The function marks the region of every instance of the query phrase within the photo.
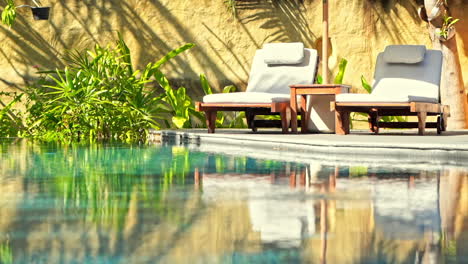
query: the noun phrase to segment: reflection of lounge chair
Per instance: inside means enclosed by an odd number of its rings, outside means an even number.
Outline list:
[[[208,95],[203,98],[203,102],[197,102],[196,107],[198,111],[204,111],[206,115],[208,130],[209,133],[214,133],[215,129],[216,115],[217,111],[245,111],[248,125],[253,131],[256,131],[255,115],[263,115],[280,114],[282,117],[281,125],[284,133],[288,130],[290,92],[289,85],[294,84],[312,84],[315,80],[316,70],[318,58],[316,50],[310,49],[305,49],[302,43],[275,43],[264,45],[263,49],[257,50],[253,62],[250,73],[248,86],[245,92],[214,94]]]
[[[445,130],[449,113],[449,107],[440,104],[440,83],[442,64],[442,52],[434,50],[426,50],[425,46],[407,45],[393,45],[387,47],[384,52],[380,53],[377,59],[373,85],[371,94],[341,94],[336,96],[336,102],[332,102],[332,110],[336,110],[337,125],[336,134],[348,134],[350,122],[349,112],[361,112],[369,114],[369,124],[372,131],[378,133],[380,127],[395,128],[418,128],[420,135],[424,134],[425,128],[436,128],[439,134]],[[379,118],[383,116],[418,116],[418,122],[379,122]],[[437,116],[437,123],[426,123],[426,116]]]

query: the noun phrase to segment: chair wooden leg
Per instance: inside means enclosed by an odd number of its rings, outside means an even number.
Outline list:
[[[290,111],[291,113],[291,129],[292,133],[297,133],[298,128],[297,113],[297,106],[293,106],[295,105],[293,104],[292,103]]]
[[[307,105],[307,96],[305,95],[301,95],[301,103],[300,101],[301,109],[301,133],[307,133],[308,131],[308,125],[309,119]]]
[[[350,112],[346,112],[344,115],[344,127],[347,135],[348,134],[350,133]]]
[[[440,135],[442,133],[443,129],[443,123],[442,119],[443,121],[442,115],[439,115],[437,118],[437,124],[436,126],[437,130],[437,134]]]
[[[370,111],[368,120],[369,124],[369,127],[371,132],[378,133],[379,128],[378,125],[378,120],[379,118],[376,112],[371,112]]]
[[[205,111],[206,121],[206,122],[208,129],[208,133],[215,133],[216,121],[217,115],[217,111]]]
[[[255,113],[254,113],[250,111],[246,111],[245,113],[246,115],[246,119],[248,127],[254,132],[258,131],[257,130],[257,128],[255,126],[255,121],[254,123],[255,117]]]
[[[426,124],[427,113],[425,112],[419,112],[417,113],[418,119],[418,131],[419,135],[424,135]]]
[[[373,132],[376,134],[380,133],[379,132],[379,122],[380,116],[379,118],[378,112],[376,109],[372,109],[368,114],[369,114],[369,125],[371,132]]]
[[[292,133],[297,133],[298,127],[297,117],[298,113],[298,108],[297,101],[296,90],[295,88],[291,88],[290,106],[291,116],[291,129]]]
[[[349,125],[350,127],[350,121],[349,112],[335,110],[335,126],[336,134],[343,135],[349,134],[350,130]]]
[[[288,133],[289,125],[291,121],[291,111],[290,107],[283,107],[283,108],[280,113],[281,119],[282,132],[283,134]]]
[[[373,117],[372,127],[372,131],[376,134],[379,134],[379,128],[380,130],[379,123],[379,119],[381,118],[377,115]]]

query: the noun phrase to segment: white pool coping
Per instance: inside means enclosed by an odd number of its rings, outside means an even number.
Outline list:
[[[179,144],[190,145],[204,151],[221,152],[228,154],[245,154],[278,159],[287,159],[302,160],[316,159],[334,161],[345,160],[343,161],[387,163],[402,162],[415,164],[440,164],[462,166],[468,166],[468,130],[449,131],[439,135],[431,131],[425,136],[418,136],[415,130],[394,130],[375,135],[366,131],[354,131],[349,135],[321,134],[282,134],[279,130],[269,129],[254,133],[247,129],[217,129],[215,134],[208,134],[206,129],[187,129],[185,130],[164,130],[151,132],[153,139]]]

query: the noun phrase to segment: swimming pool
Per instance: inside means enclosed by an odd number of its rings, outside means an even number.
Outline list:
[[[182,146],[168,145],[132,145],[117,143],[107,143],[91,145],[60,145],[4,140],[0,143],[0,262],[5,263],[424,263],[429,257],[440,263],[468,263],[468,172],[466,168],[443,166],[414,166],[407,164],[388,165],[310,161],[286,161],[201,151]]]

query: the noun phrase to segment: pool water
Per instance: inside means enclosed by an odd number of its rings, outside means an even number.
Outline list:
[[[89,145],[70,145],[42,144],[25,141],[2,140],[0,144],[0,263],[299,263],[468,263],[468,168],[409,164],[396,164],[389,166],[356,163],[352,164],[311,161],[305,163],[259,159],[251,157],[202,152],[181,146],[135,145],[108,143]]]

